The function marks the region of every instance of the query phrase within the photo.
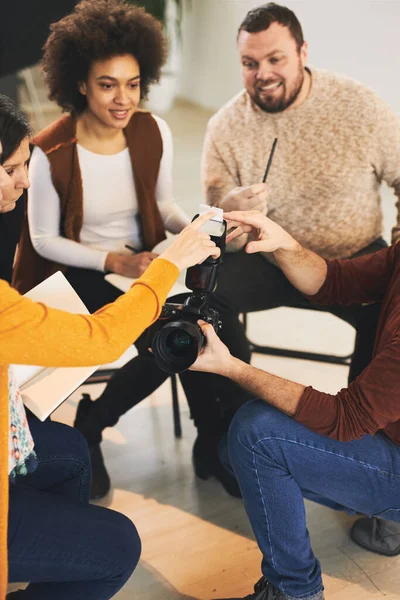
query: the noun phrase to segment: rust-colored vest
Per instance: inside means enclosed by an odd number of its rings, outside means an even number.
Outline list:
[[[166,237],[163,223],[156,201],[155,192],[163,150],[162,139],[158,126],[151,114],[138,111],[132,117],[124,131],[130,154],[138,203],[142,233],[145,249],[149,250]],[[77,151],[75,120],[70,116],[64,116],[41,132],[33,139],[33,143],[43,150],[49,160],[53,184],[60,198],[61,212],[60,233],[68,239],[79,242],[83,218],[83,189]],[[34,251],[30,236],[27,215],[26,216],[17,254],[13,277],[13,285],[23,294],[58,270],[65,272],[68,267],[43,258]]]

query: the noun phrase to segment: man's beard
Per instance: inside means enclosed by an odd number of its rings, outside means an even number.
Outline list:
[[[291,93],[286,97],[286,83],[282,79],[282,87],[281,85],[282,92],[279,97],[267,96],[261,97],[259,88],[257,88],[254,93],[252,99],[264,112],[273,113],[277,113],[282,112],[291,106],[297,99],[302,88],[304,80],[304,69],[300,68]],[[277,82],[271,81],[265,81],[261,85],[266,86]]]

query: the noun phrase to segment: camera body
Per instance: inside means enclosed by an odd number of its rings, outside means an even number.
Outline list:
[[[166,303],[162,310],[158,323],[161,327],[153,338],[152,349],[157,367],[169,373],[177,373],[187,370],[196,360],[198,355],[205,343],[204,334],[196,322],[200,319],[211,324],[217,333],[221,325],[217,311],[207,306],[207,298],[203,298],[194,294],[190,294],[183,304]]]
[[[221,256],[216,259],[210,257],[200,265],[195,265],[187,270],[185,282],[186,286],[194,292],[186,298],[183,304],[166,303],[161,312],[159,319],[155,325],[157,330],[152,340],[151,348],[157,365],[161,370],[170,373],[178,373],[186,370],[195,362],[205,343],[205,336],[196,321],[201,320],[211,324],[216,332],[221,328],[218,312],[208,306],[209,295],[217,288],[217,278],[219,265],[222,263],[225,250],[226,228],[226,223],[210,221],[204,230],[209,233],[211,238],[221,250]]]

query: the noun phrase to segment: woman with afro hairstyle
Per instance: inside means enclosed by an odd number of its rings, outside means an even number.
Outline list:
[[[44,49],[43,69],[50,96],[68,114],[37,135],[30,165],[31,186],[28,204],[29,227],[25,227],[15,271],[14,285],[23,292],[60,268],[91,312],[114,300],[121,292],[103,279],[106,272],[138,278],[154,259],[153,247],[165,237],[165,229],[176,234],[188,223],[188,218],[172,200],[172,138],[166,122],[138,108],[139,100],[146,96],[150,85],[158,80],[166,56],[165,43],[160,24],[142,8],[116,0],[82,0],[72,14],[53,24]],[[103,429],[115,425],[122,415],[157,389],[169,376],[156,367],[145,335],[135,342],[139,355],[116,372],[100,397],[94,403],[86,393],[79,404],[75,425],[87,439],[90,449],[93,474],[91,498],[101,498],[109,492],[110,483],[100,446]],[[214,398],[202,398],[190,393],[193,373],[186,373],[184,383],[193,419],[199,431],[202,427],[207,430],[218,418]],[[218,462],[215,443],[212,461],[200,451],[210,446],[207,434],[204,445],[195,444],[194,461],[196,472],[203,478],[215,473],[227,488],[232,482],[234,493],[239,493],[236,481]],[[128,250],[125,245],[133,247],[135,252]]]

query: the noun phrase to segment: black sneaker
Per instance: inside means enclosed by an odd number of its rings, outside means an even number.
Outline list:
[[[254,592],[241,599],[237,598],[223,599],[226,600],[284,600],[285,598],[284,594],[276,588],[263,576],[254,586]]]
[[[109,493],[111,485],[110,478],[105,466],[100,444],[97,444],[90,447],[89,448],[92,470],[92,483],[90,497],[91,500],[99,500]]]
[[[372,552],[387,556],[396,556],[400,554],[400,523],[379,519],[375,517],[370,518],[364,517],[356,521],[353,525],[350,534],[351,538],[355,543]]]

